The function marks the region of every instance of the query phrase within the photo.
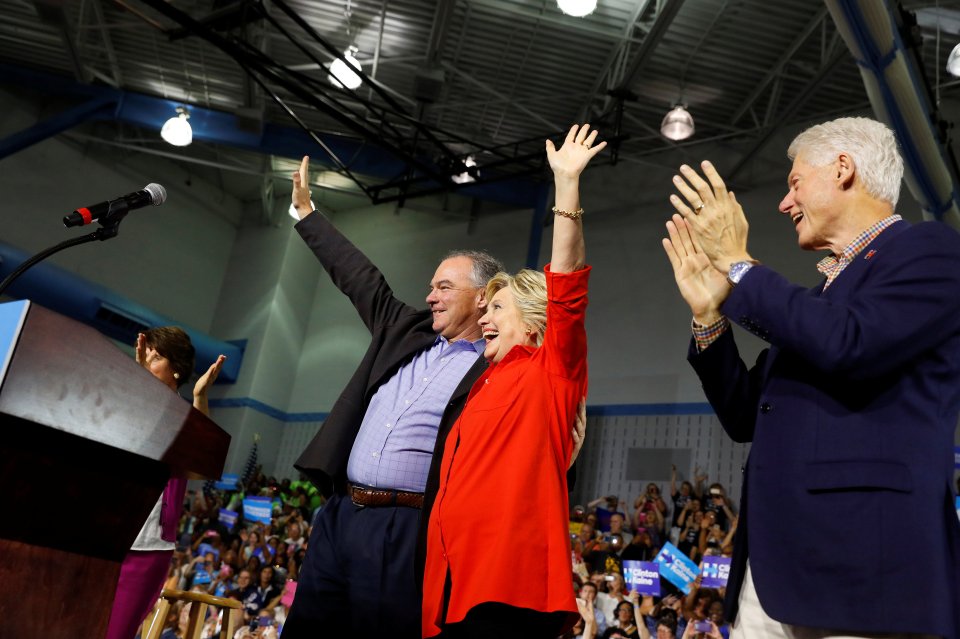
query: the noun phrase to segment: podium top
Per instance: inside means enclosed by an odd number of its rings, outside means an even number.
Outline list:
[[[5,311],[0,314],[0,362],[9,361],[5,376],[0,368],[0,412],[94,442],[164,463],[174,472],[197,478],[217,478],[221,476],[230,438],[220,427],[185,401],[95,330],[33,303],[16,302],[3,305]]]

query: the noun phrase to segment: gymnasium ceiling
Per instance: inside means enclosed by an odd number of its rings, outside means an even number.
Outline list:
[[[239,128],[262,132],[265,125],[310,130],[320,141],[342,140],[331,158],[318,147],[310,155],[338,169],[328,177],[329,187],[385,200],[415,197],[429,170],[442,176],[459,173],[464,156],[475,155],[483,177],[498,173],[536,176],[544,138],[582,120],[601,124],[606,135],[618,139],[616,161],[644,166],[674,166],[706,149],[721,147],[735,159],[727,169],[732,179],[750,180],[748,161],[782,128],[869,108],[860,74],[823,3],[815,0],[600,0],[595,13],[581,19],[563,15],[552,0],[282,0],[0,0],[0,82],[8,91],[33,97],[42,122],[78,102],[77,96],[46,95],[42,84],[52,77],[70,86],[151,96],[173,105],[234,116]],[[289,173],[295,153],[277,154],[274,147],[239,147],[213,134],[179,150],[164,143],[152,127],[101,118],[82,122],[61,134],[74,143],[175,158],[247,199],[255,199],[267,183]],[[906,1],[904,39],[916,44],[930,86],[949,121],[960,93],[957,80],[942,71],[949,51],[960,39],[960,9],[955,3]],[[352,44],[368,81],[355,92],[332,87],[324,64]],[[658,131],[665,113],[676,103],[686,104],[697,124],[694,136],[680,143],[665,140]],[[366,157],[398,158],[404,172],[391,167],[365,175]]]

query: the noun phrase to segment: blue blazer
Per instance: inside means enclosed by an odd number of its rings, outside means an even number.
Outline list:
[[[960,235],[941,223],[896,223],[884,230],[825,290],[796,287],[768,267],[756,266],[747,273],[721,308],[728,318],[771,344],[750,369],[741,361],[731,330],[699,354],[692,342],[688,356],[725,431],[736,442],[752,442],[743,484],[740,519],[725,610],[732,621],[748,557],[761,604],[769,615],[783,623],[856,632],[928,633],[952,638],[960,635],[960,526],[953,502],[953,446],[960,408]]]

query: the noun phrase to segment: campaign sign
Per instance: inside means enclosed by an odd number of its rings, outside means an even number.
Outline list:
[[[238,487],[239,475],[235,474],[224,474],[220,480],[214,483],[214,487],[216,490],[229,491],[235,491]]]
[[[670,542],[666,542],[654,560],[659,566],[660,574],[686,594],[690,592],[692,583],[699,574],[699,567]]]
[[[4,379],[8,365],[13,355],[17,341],[29,308],[29,301],[24,300],[0,304],[0,384]]]
[[[652,562],[629,560],[624,560],[623,565],[624,577],[626,585],[628,591],[636,591],[643,595],[660,596],[660,575],[659,568],[656,562]]]
[[[196,552],[196,556],[204,556],[208,553],[212,553],[219,560],[219,550],[212,546],[211,544],[205,542],[198,545]]]
[[[712,556],[708,556],[703,558],[701,565],[701,571],[702,579],[701,586],[708,588],[721,588],[726,587],[728,580],[730,571],[731,561],[731,557]]]
[[[228,529],[232,531],[236,523],[239,514],[238,512],[225,509],[220,509],[218,518],[219,522],[223,523]]]
[[[193,581],[193,585],[204,584],[210,584],[212,580],[211,574],[203,568],[198,568],[194,575]]]
[[[572,522],[572,521],[568,523],[569,532],[574,535],[578,536],[582,528],[583,523],[579,522]]]
[[[955,469],[960,469],[960,446],[955,446],[954,456],[955,458]]]
[[[960,496],[957,496],[955,502],[956,509],[957,511],[958,517],[960,517]]]
[[[271,524],[272,506],[270,498],[264,497],[246,497],[243,501],[243,510],[244,516],[247,521],[253,521],[267,524]]]

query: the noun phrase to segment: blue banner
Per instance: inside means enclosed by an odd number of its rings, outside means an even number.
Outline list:
[[[702,578],[701,587],[712,588],[722,588],[726,587],[729,577],[731,562],[731,557],[713,556],[708,556],[703,558],[701,565],[701,572]]]
[[[208,553],[212,553],[218,561],[219,557],[219,550],[214,547],[208,543],[204,542],[199,544],[196,550],[196,556],[204,556]]]
[[[225,525],[231,532],[236,524],[239,513],[225,509],[220,509],[219,512],[218,520]]]
[[[624,578],[626,585],[628,591],[636,591],[643,595],[660,596],[660,578],[659,568],[656,562],[652,562],[629,560],[623,560],[623,566]]]
[[[29,305],[29,301],[22,300],[0,304],[0,384],[3,380],[8,366],[13,354]]]
[[[271,524],[272,508],[272,502],[270,498],[264,497],[248,497],[243,500],[243,510],[244,516],[247,521],[253,521],[267,524]]]
[[[700,573],[698,566],[670,542],[666,542],[655,559],[659,567],[660,574],[686,594],[690,592],[692,583]]]
[[[239,475],[235,474],[224,474],[220,480],[214,483],[214,487],[216,490],[229,491],[233,491],[237,490],[237,486],[239,479]]]

